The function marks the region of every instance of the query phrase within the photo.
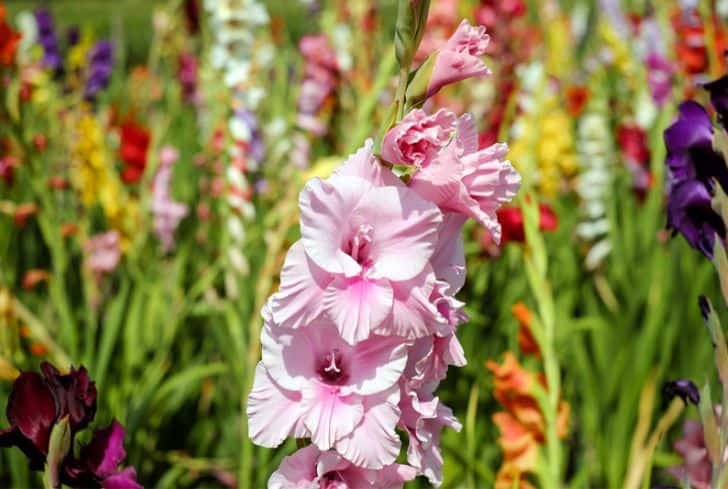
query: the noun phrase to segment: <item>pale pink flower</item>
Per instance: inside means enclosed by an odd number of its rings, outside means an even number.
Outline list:
[[[459,119],[456,139],[443,147],[437,157],[414,174],[410,180],[409,187],[425,198],[437,204],[442,211],[459,213],[474,218],[488,229],[496,242],[500,241],[501,229],[495,211],[503,204],[511,200],[520,188],[521,179],[518,173],[505,158],[508,151],[507,145],[501,143],[479,150],[477,143],[477,132],[472,114],[466,114]],[[389,131],[398,130],[396,126]]]
[[[395,297],[410,296],[413,289],[426,287],[420,296],[427,299],[430,292],[426,283],[428,262],[436,249],[438,227],[443,217],[436,206],[420,197],[401,183],[389,170],[380,166],[371,154],[371,142],[350,158],[349,162],[327,180],[314,179],[307,184],[300,196],[302,242],[293,245],[289,252],[282,274],[280,291],[271,298],[273,322],[285,327],[300,328],[323,313],[336,324],[343,338],[352,344],[367,338],[372,331],[380,327],[392,313]],[[411,332],[405,336],[416,337],[427,332],[426,325],[420,324],[421,333]]]
[[[117,266],[121,258],[120,239],[119,231],[113,230],[105,233],[96,235],[88,239],[83,246],[86,253],[86,263],[90,270],[98,276],[104,273],[111,273]]]
[[[447,426],[459,432],[462,427],[453,414],[451,409],[445,405],[428,390],[412,390],[405,386],[402,390],[400,405],[402,416],[400,426],[408,432],[409,444],[407,452],[408,463],[414,467],[430,481],[436,487],[442,484],[442,474],[443,460],[439,445],[441,432],[443,428]]]
[[[161,149],[159,158],[160,164],[152,183],[151,210],[154,216],[154,230],[161,243],[164,252],[170,251],[174,246],[174,234],[180,222],[189,213],[186,204],[174,201],[171,196],[170,187],[172,176],[172,165],[179,159],[179,153],[174,147],[166,146]]]
[[[441,49],[435,54],[436,58],[426,93],[427,99],[439,91],[444,86],[472,77],[488,75],[490,71],[480,57],[485,54],[489,41],[489,37],[484,26],[471,26],[467,20],[463,20],[455,32]]]
[[[402,444],[394,431],[400,416],[398,383],[406,363],[406,345],[400,338],[372,336],[354,346],[349,345],[339,335],[334,325],[326,322],[320,322],[305,328],[287,329],[267,324],[262,333],[263,358],[256,371],[255,383],[248,400],[249,433],[253,442],[270,447],[278,446],[288,435],[309,436],[314,444],[321,450],[333,449],[355,465],[366,468],[379,469],[394,462]]]
[[[457,128],[457,118],[452,112],[442,109],[431,116],[421,109],[416,109],[408,113],[404,119],[385,135],[382,145],[382,158],[391,163],[398,164],[412,165],[418,168],[422,168],[430,163],[450,141]]]
[[[378,470],[364,469],[353,465],[334,451],[321,452],[316,446],[310,445],[299,450],[292,455],[284,458],[278,470],[273,473],[268,483],[268,489],[397,489],[403,487],[404,482],[413,480],[417,474],[415,469],[407,465],[393,464]]]

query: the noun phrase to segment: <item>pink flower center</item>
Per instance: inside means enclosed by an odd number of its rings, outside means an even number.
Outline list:
[[[344,371],[342,363],[342,353],[336,348],[334,348],[321,359],[317,371],[322,381],[328,384],[338,385],[345,382],[348,378],[348,376]]]
[[[353,258],[358,263],[363,266],[369,265],[371,260],[369,256],[371,251],[372,235],[374,227],[366,223],[364,224],[360,224],[354,234],[345,245],[343,251]]]

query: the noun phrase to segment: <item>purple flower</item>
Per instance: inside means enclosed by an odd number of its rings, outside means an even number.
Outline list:
[[[670,99],[672,88],[672,77],[674,72],[674,68],[667,58],[657,50],[652,50],[647,55],[645,61],[647,69],[648,81],[653,99],[657,105],[661,107]]]
[[[8,402],[6,414],[11,425],[8,429],[0,431],[0,447],[18,446],[30,460],[31,470],[42,470],[48,451],[48,446],[51,430],[56,421],[68,415],[71,433],[84,429],[96,414],[96,388],[84,366],[77,370],[72,367],[69,374],[63,375],[49,363],[45,362],[41,366],[43,375],[33,372],[24,372],[15,380]]]
[[[38,29],[38,39],[43,48],[44,53],[43,64],[54,71],[62,71],[62,59],[60,53],[58,40],[54,28],[53,18],[50,12],[46,8],[41,8],[35,11],[35,17]]]
[[[681,233],[692,247],[700,251],[712,260],[714,242],[716,233],[720,238],[725,239],[725,226],[719,215],[712,209],[711,202],[712,197],[707,187],[697,180],[686,180],[672,187],[668,199],[668,206],[667,210],[668,220],[667,228]]]
[[[111,75],[113,62],[113,44],[107,40],[101,40],[95,44],[89,53],[89,70],[84,93],[84,97],[88,100],[93,100],[99,92],[108,86],[109,80]]]
[[[687,101],[680,104],[678,119],[664,131],[664,139],[667,150],[667,157],[666,162],[674,182],[681,182],[687,179],[696,179],[712,190],[712,179],[716,178],[724,189],[728,189],[728,171],[725,163],[720,155],[713,150],[713,128],[711,120],[706,110],[699,103],[692,101]]]
[[[668,228],[681,233],[691,246],[699,250],[708,257],[712,258],[715,235],[725,238],[725,226],[720,217],[711,206],[712,192],[715,178],[724,189],[728,189],[728,170],[722,157],[713,150],[713,128],[709,115],[701,105],[693,101],[687,101],[680,104],[678,119],[663,133],[667,151],[666,163],[671,177],[670,191],[668,198]]]
[[[179,56],[178,65],[178,79],[181,86],[184,99],[187,103],[194,105],[198,104],[200,100],[200,95],[198,91],[198,61],[194,54],[190,53],[183,53]]]

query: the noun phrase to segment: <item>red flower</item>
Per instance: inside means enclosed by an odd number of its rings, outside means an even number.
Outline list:
[[[525,234],[522,209],[515,207],[504,207],[497,211],[497,216],[502,228],[501,247],[510,241],[521,242],[525,242]],[[539,204],[539,229],[542,231],[552,231],[558,229],[558,218],[551,208],[545,204]]]
[[[151,139],[151,135],[149,130],[130,119],[129,119],[120,126],[120,135],[121,143],[119,151],[119,155],[125,166],[122,172],[122,179],[125,183],[132,184],[138,182],[142,176],[147,163],[147,154]]]
[[[0,65],[10,65],[14,62],[17,45],[22,36],[21,34],[13,30],[11,26],[5,21],[6,15],[4,6],[0,3]]]

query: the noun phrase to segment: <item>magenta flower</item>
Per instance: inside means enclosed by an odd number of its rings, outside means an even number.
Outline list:
[[[126,452],[123,445],[125,433],[124,427],[115,420],[107,428],[96,430],[89,444],[81,448],[81,458],[71,460],[66,467],[62,479],[63,483],[72,487],[102,487],[106,489],[142,489],[141,485],[136,482],[136,471],[132,466],[119,471],[119,466],[126,456]]]
[[[495,211],[503,204],[511,200],[520,188],[521,179],[518,173],[505,158],[508,150],[507,144],[497,143],[484,149],[478,150],[477,131],[472,115],[467,114],[458,119],[456,129],[450,122],[455,116],[442,111],[428,117],[421,110],[413,110],[402,121],[388,132],[384,139],[383,152],[396,160],[391,162],[421,166],[410,179],[409,186],[422,197],[437,204],[443,212],[453,212],[474,218],[487,228],[496,242],[500,241],[501,229]],[[410,143],[414,138],[406,134],[426,127],[428,131],[434,132],[431,127],[442,123],[449,137],[431,138],[426,150],[414,151]],[[435,144],[436,140],[441,143],[437,154]],[[427,157],[418,156],[427,153]]]
[[[467,20],[463,20],[455,32],[446,43],[434,56],[436,56],[433,69],[426,92],[425,98],[429,98],[445,86],[472,77],[488,75],[490,71],[480,57],[485,54],[489,41],[485,26],[471,26]]]
[[[266,325],[262,334],[263,358],[256,371],[255,384],[248,400],[249,431],[254,442],[269,447],[277,446],[288,436],[310,436],[313,443],[321,450],[334,449],[346,459],[360,467],[379,469],[394,462],[400,448],[400,441],[394,430],[399,418],[399,388],[397,384],[406,364],[406,345],[399,338],[373,336],[352,346],[341,338],[334,325],[323,322],[308,327],[293,330]]]
[[[351,488],[366,489],[397,489],[402,488],[404,483],[413,480],[416,475],[416,470],[406,465],[393,464],[378,470],[363,469],[352,464],[334,451],[322,452],[316,447],[311,445],[299,450],[292,455],[284,458],[278,470],[272,474],[268,484],[268,489],[300,489],[304,488],[339,489]]]

